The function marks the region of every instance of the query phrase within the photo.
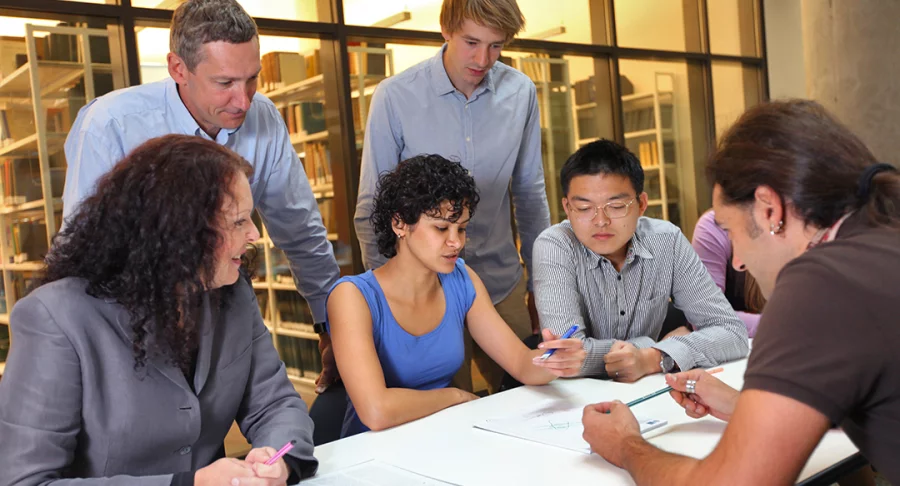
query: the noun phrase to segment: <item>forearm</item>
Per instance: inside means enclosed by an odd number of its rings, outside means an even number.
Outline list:
[[[544,354],[545,350],[532,350],[528,349],[522,351],[520,359],[518,361],[518,366],[516,370],[510,373],[515,379],[525,385],[544,385],[558,377],[546,369],[533,364],[533,359]]]
[[[624,452],[624,462],[623,467],[630,473],[636,484],[649,486],[660,485],[667,486],[713,484],[709,477],[696,473],[701,463],[695,459],[666,452],[657,448],[639,436],[624,440],[622,445]]]
[[[431,390],[418,390],[403,388],[386,388],[379,396],[371,398],[369,403],[357,408],[360,419],[368,428],[375,431],[386,429],[428,416],[446,408],[465,402],[467,398],[463,392],[456,388],[443,388]]]

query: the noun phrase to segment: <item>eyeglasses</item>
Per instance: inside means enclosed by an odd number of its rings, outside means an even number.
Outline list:
[[[598,214],[598,210],[602,209],[607,218],[612,219],[617,219],[627,217],[631,205],[636,202],[636,198],[634,198],[626,203],[619,201],[612,201],[602,205],[596,206],[589,206],[581,207],[570,205],[574,218],[581,221],[592,221]]]

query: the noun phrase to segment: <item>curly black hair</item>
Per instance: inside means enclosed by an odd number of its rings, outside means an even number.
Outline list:
[[[93,297],[114,299],[130,313],[136,370],[143,367],[149,355],[161,355],[184,371],[188,370],[198,341],[198,311],[215,273],[215,251],[220,243],[221,209],[229,196],[231,183],[238,174],[250,175],[253,170],[249,163],[235,153],[209,140],[187,135],[168,135],[150,140],[136,148],[98,181],[95,192],[84,200],[59,234],[45,260],[47,267],[42,284],[69,277],[78,277],[87,280],[87,293]],[[211,292],[215,305],[225,305],[230,288]]]
[[[447,219],[455,223],[461,216],[464,209],[468,207],[470,218],[474,214],[479,198],[474,179],[459,162],[451,161],[439,155],[418,155],[399,163],[395,169],[380,176],[370,220],[376,235],[379,252],[385,257],[390,258],[396,255],[397,237],[392,228],[392,221],[397,218],[409,225],[416,224],[423,213],[431,217],[441,217],[441,206],[444,201],[450,202],[452,206],[451,213]]]

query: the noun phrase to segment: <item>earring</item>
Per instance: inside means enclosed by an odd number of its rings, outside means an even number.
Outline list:
[[[778,223],[777,228],[774,224],[770,224],[770,235],[774,236],[782,231],[784,222],[783,223],[783,220]]]

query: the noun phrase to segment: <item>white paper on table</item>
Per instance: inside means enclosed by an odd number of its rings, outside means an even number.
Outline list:
[[[506,416],[489,419],[476,423],[473,427],[522,439],[590,454],[590,445],[582,438],[583,430],[582,418],[584,406],[574,406],[570,403],[552,399],[548,399],[532,406]],[[637,416],[642,434],[663,426],[668,422],[664,420]]]
[[[445,486],[453,484],[425,476],[376,460],[371,460],[335,472],[301,481],[300,486],[428,486]]]

